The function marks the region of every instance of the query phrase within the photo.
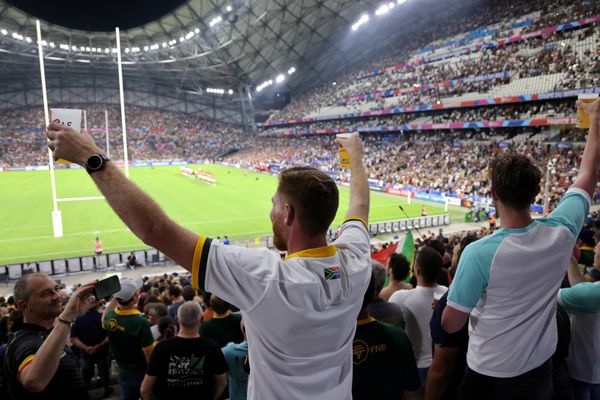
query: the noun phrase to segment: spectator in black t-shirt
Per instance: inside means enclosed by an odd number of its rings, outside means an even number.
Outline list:
[[[88,399],[89,397],[85,384],[77,368],[77,359],[65,344],[69,334],[70,326],[78,315],[97,305],[96,301],[89,298],[97,281],[84,285],[74,292],[63,310],[61,294],[58,286],[48,275],[41,273],[32,273],[24,276],[15,284],[14,293],[16,303],[23,315],[24,322],[14,336],[6,349],[3,369],[7,375],[9,391],[13,400],[50,399]]]
[[[466,323],[460,331],[452,334],[445,332],[441,325],[441,320],[443,312],[446,307],[448,292],[446,292],[435,305],[430,324],[432,343],[432,363],[429,369],[425,395],[425,400],[436,400],[440,399],[449,400],[457,399],[457,391],[463,377],[466,366],[466,357],[469,337],[468,332],[468,323]],[[457,266],[462,252],[467,245],[476,240],[475,236],[469,235],[464,238],[454,247],[452,265]],[[451,273],[455,273],[456,269],[451,268]]]
[[[108,396],[112,391],[110,384],[110,364],[108,338],[106,331],[102,327],[101,319],[102,315],[96,307],[91,309],[86,313],[77,318],[71,330],[71,339],[74,346],[80,349],[80,365],[82,377],[87,386],[89,385],[94,374],[94,367],[97,367],[99,376],[102,382],[104,390],[104,397]]]
[[[241,343],[244,339],[243,335],[240,329],[241,315],[237,314],[233,314],[230,308],[230,304],[212,294],[210,299],[210,303],[214,313],[213,318],[202,323],[200,332],[202,336],[213,340],[218,343],[221,348],[231,342],[237,343]]]
[[[398,325],[404,328],[405,324],[401,307],[397,304],[388,302],[379,297],[379,294],[383,288],[387,276],[385,267],[376,260],[372,260],[373,275],[375,292],[373,297],[368,306],[368,310],[370,315],[377,320],[383,322]]]
[[[202,318],[202,312],[200,306],[194,302],[187,302],[178,308],[178,318],[180,326],[180,331],[176,337],[159,343],[155,348],[150,359],[141,389],[141,393],[144,400],[154,398],[158,400],[165,399],[216,399],[221,396],[227,384],[227,364],[219,346],[212,340],[202,337],[198,334]]]

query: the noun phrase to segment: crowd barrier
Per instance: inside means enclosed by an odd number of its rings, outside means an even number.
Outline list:
[[[110,268],[127,268],[128,255],[132,252],[119,252],[115,253],[108,253],[97,256],[93,255],[47,260],[42,261],[10,264],[0,266],[0,282],[19,279],[22,276],[30,273],[41,272],[52,276],[56,276],[92,272],[102,272],[106,271]],[[164,254],[155,249],[135,250],[133,252],[139,265],[163,265],[169,260]]]
[[[122,268],[128,268],[127,259],[131,252],[104,253],[98,256],[92,255],[48,260],[25,263],[17,263],[0,266],[0,282],[14,281],[27,274],[37,272],[41,272],[51,276],[60,276],[90,272],[104,272],[110,270]],[[450,224],[450,215],[445,214],[423,217],[419,217],[374,223],[370,223],[368,228],[371,235],[403,232],[414,228],[421,229],[436,227]],[[133,250],[138,266],[163,265],[170,261],[166,255],[155,249]],[[253,245],[258,246],[265,246],[270,249],[274,249],[273,235],[265,235],[254,238]],[[337,228],[330,228],[327,233],[328,239],[334,240],[337,235]],[[243,246],[250,246],[250,239],[235,242]]]

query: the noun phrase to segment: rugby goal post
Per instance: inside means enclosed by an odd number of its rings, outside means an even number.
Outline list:
[[[66,198],[57,198],[56,189],[56,180],[54,170],[54,161],[52,152],[48,147],[49,167],[51,181],[53,208],[52,214],[53,234],[55,238],[62,237],[63,233],[62,215],[58,207],[59,202],[99,200],[104,200],[103,196],[80,197]],[[120,105],[123,141],[125,175],[129,178],[129,168],[127,142],[125,108],[121,57],[120,34],[119,28],[115,27],[117,55]],[[45,123],[47,127],[50,122],[47,94],[43,47],[40,21],[36,19],[36,28],[41,81]],[[107,156],[109,156],[109,141],[108,118],[107,111],[105,111],[105,121]],[[84,109],[84,132],[87,132],[87,114]]]

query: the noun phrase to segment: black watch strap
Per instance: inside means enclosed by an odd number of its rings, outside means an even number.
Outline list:
[[[85,164],[86,171],[90,174],[95,172],[100,171],[105,168],[107,161],[110,161],[110,159],[101,154],[92,154],[88,159]]]

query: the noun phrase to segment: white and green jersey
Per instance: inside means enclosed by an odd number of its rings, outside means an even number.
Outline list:
[[[466,313],[471,313],[469,323],[469,343],[467,361],[470,368],[483,375],[502,378],[518,376],[541,365],[553,355],[557,344],[556,309],[556,296],[565,273],[577,237],[582,227],[590,205],[590,198],[587,192],[573,187],[565,195],[558,206],[548,217],[535,220],[526,227],[519,229],[502,229],[467,246],[462,254],[457,273],[449,291],[448,306]]]

